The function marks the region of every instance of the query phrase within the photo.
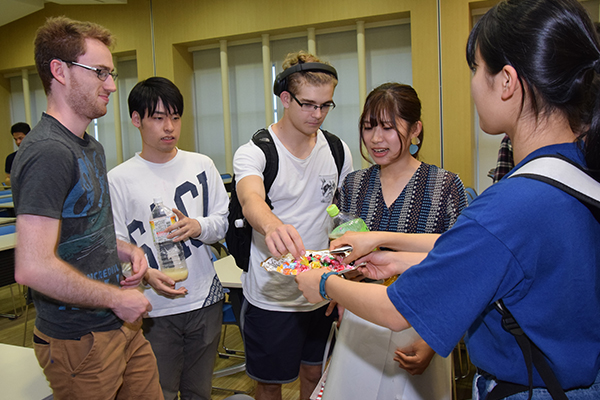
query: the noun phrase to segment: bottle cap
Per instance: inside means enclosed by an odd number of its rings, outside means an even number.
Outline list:
[[[154,198],[153,199],[154,203],[157,204],[162,203],[162,198],[160,197],[156,197]]]
[[[326,210],[330,217],[332,217],[332,218],[338,215],[339,214],[339,210],[337,206],[334,204],[329,205]]]

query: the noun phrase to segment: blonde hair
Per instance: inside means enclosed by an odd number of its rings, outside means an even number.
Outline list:
[[[319,86],[331,84],[335,87],[339,81],[330,73],[315,71],[301,71],[292,74],[287,77],[287,90],[292,93],[297,93],[300,86],[304,84]],[[284,71],[293,66],[298,64],[316,62],[331,65],[327,62],[322,61],[316,56],[302,50],[297,52],[288,54],[285,59],[282,66]]]

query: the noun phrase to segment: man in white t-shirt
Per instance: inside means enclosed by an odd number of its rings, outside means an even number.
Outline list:
[[[266,202],[263,176],[266,160],[264,152],[251,141],[238,149],[234,157],[234,170],[237,182],[236,190],[246,218],[253,228],[253,234],[248,272],[242,274],[243,291],[246,299],[242,310],[243,328],[247,362],[247,374],[257,381],[256,400],[281,399],[281,384],[294,381],[299,375],[301,382],[300,399],[308,399],[319,380],[324,350],[333,317],[324,315],[328,306],[325,302],[315,305],[309,303],[304,299],[293,278],[269,272],[260,267],[260,262],[271,256],[279,256],[289,252],[298,258],[306,251],[328,248],[328,229],[331,223],[325,209],[332,202],[335,189],[353,168],[349,147],[344,143],[344,164],[340,175],[327,140],[320,128],[329,111],[334,108],[333,95],[337,80],[337,73],[333,67],[304,52],[289,54],[283,65],[284,71],[277,76],[273,92],[279,96],[285,110],[283,118],[268,128],[278,153],[278,173],[268,194],[273,206],[272,211]]]
[[[140,130],[143,149],[132,158],[111,170],[108,175],[117,238],[140,246],[145,252],[150,265],[144,279],[153,287],[143,291],[154,307],[143,323],[144,334],[151,344],[157,359],[161,386],[166,400],[176,399],[178,392],[186,399],[211,399],[212,375],[221,330],[223,290],[212,263],[211,251],[206,243],[214,243],[224,237],[227,225],[228,196],[219,173],[211,159],[204,155],[180,150],[176,147],[180,135],[183,98],[177,87],[166,78],[154,77],[138,83],[131,91],[128,100],[132,123]],[[164,204],[175,212],[179,221],[172,225],[168,237],[183,244],[189,276],[177,289],[173,280],[158,270],[158,256],[149,223],[153,198],[161,197]]]

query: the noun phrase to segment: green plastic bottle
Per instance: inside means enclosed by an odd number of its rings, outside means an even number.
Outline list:
[[[332,240],[339,238],[346,232],[350,231],[361,232],[367,232],[369,230],[364,220],[351,214],[339,211],[338,207],[334,203],[327,208],[328,215],[333,218],[333,228],[329,235],[329,239]]]

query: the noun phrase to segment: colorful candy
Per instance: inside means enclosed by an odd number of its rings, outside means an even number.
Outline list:
[[[275,271],[284,275],[296,275],[307,270],[321,268],[329,268],[339,272],[348,269],[348,265],[341,262],[341,261],[345,255],[334,256],[325,250],[323,251],[307,251],[305,255],[298,260],[294,260],[290,253],[282,257],[276,258],[271,257],[263,262],[262,265],[267,271]]]

